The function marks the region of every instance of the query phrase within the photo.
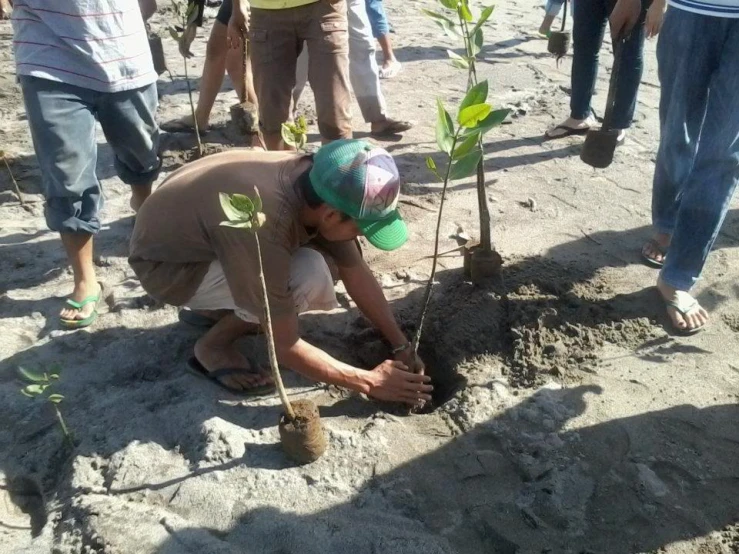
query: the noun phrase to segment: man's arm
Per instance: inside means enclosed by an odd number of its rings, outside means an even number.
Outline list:
[[[625,39],[630,33],[639,20],[641,12],[642,4],[641,0],[618,0],[609,18],[612,40],[616,41]]]
[[[396,353],[395,358],[408,366],[410,370],[416,373],[423,373],[425,368],[423,363],[410,348],[409,341],[398,325],[380,285],[375,278],[366,262],[360,258],[357,263],[349,267],[339,267],[339,273],[349,295],[354,301],[359,309],[382,334]]]
[[[232,12],[227,31],[227,41],[231,48],[240,49],[242,36],[248,32],[249,23],[248,4],[248,0],[232,0]]]
[[[403,402],[413,405],[430,400],[429,394],[433,388],[429,383],[429,378],[424,375],[409,373],[404,363],[387,360],[369,372],[356,368],[335,359],[325,352],[299,338],[297,315],[276,318],[273,322],[273,329],[278,360],[286,366],[313,380],[341,386],[386,401]]]

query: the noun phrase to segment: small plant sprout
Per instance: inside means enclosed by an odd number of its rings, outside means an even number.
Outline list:
[[[267,339],[268,356],[272,373],[284,411],[280,419],[279,430],[283,447],[288,456],[300,463],[307,463],[318,459],[325,451],[326,443],[317,408],[313,402],[303,400],[290,403],[282,381],[277,359],[268,294],[264,272],[261,245],[258,232],[266,222],[266,217],[262,210],[262,199],[256,186],[254,199],[242,194],[219,194],[220,203],[227,220],[222,222],[221,226],[245,230],[253,233],[256,245],[263,305],[263,325]]]
[[[492,117],[495,113],[487,102],[488,90],[487,80],[470,88],[458,109],[455,123],[439,98],[437,102],[436,138],[438,147],[448,156],[446,166],[440,174],[432,157],[426,157],[426,166],[442,183],[442,190],[436,225],[434,249],[431,274],[425,289],[419,321],[412,348],[417,352],[421,338],[423,326],[429,305],[437,267],[441,224],[445,199],[449,182],[458,179],[463,179],[475,173],[482,158],[482,147],[481,136],[500,123],[500,114]]]
[[[6,154],[4,150],[0,150],[0,155],[6,168],[11,180],[13,184],[21,206],[26,206],[23,198],[19,187],[10,167]]]
[[[425,14],[432,18],[451,39],[462,39],[463,55],[448,49],[449,60],[453,66],[467,71],[467,84],[468,94],[482,84],[478,79],[476,64],[477,57],[481,51],[484,43],[483,27],[493,13],[494,6],[486,6],[476,18],[474,8],[469,0],[438,0],[442,8],[442,12],[423,10]],[[476,174],[480,230],[480,244],[473,249],[465,250],[465,269],[474,283],[478,283],[498,273],[502,261],[492,245],[491,221],[487,198],[483,158],[481,155],[477,161]],[[491,110],[485,115],[485,123],[480,122],[480,127],[485,129],[478,135],[479,148],[482,152],[482,137],[485,132],[501,124],[510,111],[506,109]],[[482,88],[477,89],[477,94],[487,96],[488,83]],[[473,151],[469,143],[463,152]],[[473,105],[480,103],[473,100]]]
[[[300,115],[295,122],[287,122],[282,124],[281,129],[282,140],[288,145],[295,148],[296,152],[301,152],[303,151],[307,141],[307,124],[304,116]]]
[[[75,446],[73,436],[66,424],[59,408],[60,403],[64,400],[64,396],[53,392],[54,386],[59,379],[59,369],[55,367],[50,373],[45,372],[39,373],[22,367],[18,367],[18,373],[20,377],[26,384],[21,388],[20,392],[25,396],[32,399],[43,398],[52,405],[58,422],[64,437],[71,446]]]
[[[168,28],[171,37],[179,43],[188,26],[197,14],[197,4],[194,2],[189,4],[180,0],[171,0],[172,9],[176,23]],[[204,154],[204,150],[200,136],[200,132],[195,112],[195,105],[193,101],[192,91],[192,87],[189,79],[187,63],[187,57],[183,52],[183,59],[185,78],[191,110],[199,154],[201,158]],[[177,27],[184,29],[182,32],[178,31]]]

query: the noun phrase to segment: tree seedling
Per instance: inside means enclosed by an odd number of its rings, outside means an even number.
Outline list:
[[[40,373],[22,367],[18,367],[18,373],[20,377],[26,384],[21,388],[20,392],[25,396],[32,399],[42,398],[51,404],[55,412],[56,417],[64,437],[70,446],[74,447],[74,440],[73,435],[68,428],[60,410],[59,406],[64,399],[63,395],[53,392],[55,384],[59,379],[59,369],[55,368],[51,373],[44,372]]]
[[[448,49],[448,55],[453,66],[467,71],[467,84],[468,94],[478,83],[476,61],[484,43],[483,26],[493,13],[494,6],[485,7],[477,18],[473,14],[473,8],[468,0],[439,0],[443,12],[423,10],[425,14],[432,18],[451,39],[462,39],[464,50],[463,56]],[[478,202],[480,230],[480,241],[478,245],[465,249],[465,271],[472,281],[477,284],[499,273],[502,260],[492,246],[491,221],[487,198],[483,157],[479,157],[476,169],[477,176],[476,183]],[[489,129],[501,124],[510,111],[506,109],[490,110],[487,116]],[[478,138],[480,150],[482,151],[482,132]],[[484,91],[487,95],[487,84]]]
[[[192,18],[196,16],[197,4],[194,2],[189,4],[185,3],[180,0],[171,0],[172,7],[176,23],[168,28],[170,35],[175,41],[179,43]],[[192,87],[189,79],[187,63],[187,56],[183,53],[184,72],[193,121],[199,154],[201,158],[204,154],[204,150],[201,139],[199,127],[196,116],[192,93]],[[177,30],[177,25],[184,30],[181,32]]]
[[[23,198],[19,187],[17,181],[16,181],[9,164],[4,150],[0,150],[0,155],[6,168],[12,182],[14,186],[15,191],[21,205],[21,206],[25,207],[25,203]]]
[[[268,293],[265,279],[259,231],[266,222],[266,217],[262,210],[262,201],[257,188],[253,200],[244,194],[219,194],[220,203],[227,220],[221,223],[221,226],[244,230],[253,233],[256,245],[263,305],[263,325],[267,339],[268,354],[272,375],[275,382],[284,411],[281,415],[278,427],[283,449],[290,458],[299,463],[307,463],[317,460],[326,450],[326,441],[317,406],[312,401],[302,400],[291,403],[287,396],[279,369],[275,347]]]
[[[307,123],[304,116],[300,115],[294,122],[287,122],[282,124],[281,129],[281,135],[283,140],[287,145],[293,147],[298,152],[303,152],[307,141]]]

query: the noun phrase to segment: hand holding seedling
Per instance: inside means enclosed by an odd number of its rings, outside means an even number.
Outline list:
[[[241,48],[241,44],[242,36],[245,36],[249,28],[249,16],[247,3],[239,0],[234,0],[232,6],[232,13],[228,23],[227,36],[227,42],[230,48],[237,49]]]
[[[368,395],[379,400],[393,402],[401,402],[412,405],[418,404],[419,399],[425,402],[430,401],[433,388],[430,384],[431,378],[421,373],[412,373],[410,367],[399,361],[387,360],[370,371],[370,388]]]
[[[425,364],[421,358],[411,345],[403,350],[398,352],[394,355],[394,359],[406,365],[411,372],[423,375],[425,372]]]

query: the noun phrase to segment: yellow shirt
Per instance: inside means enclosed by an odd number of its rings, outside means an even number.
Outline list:
[[[265,9],[287,9],[294,8],[316,2],[317,0],[251,0],[249,3],[252,8]]]

